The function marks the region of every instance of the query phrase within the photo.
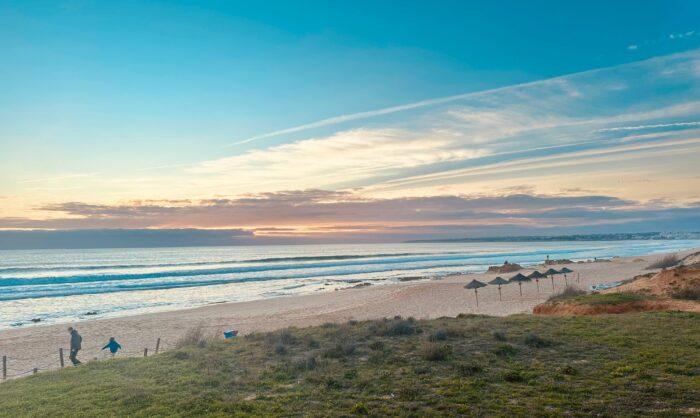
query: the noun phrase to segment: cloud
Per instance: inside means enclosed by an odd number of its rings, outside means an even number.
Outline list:
[[[253,231],[259,236],[275,235],[296,236],[307,234],[326,235],[341,231],[347,235],[355,231],[372,231],[376,234],[391,233],[393,227],[429,228],[434,225],[473,226],[504,225],[518,225],[529,228],[544,228],[558,226],[572,227],[604,223],[619,224],[638,219],[657,219],[669,211],[692,209],[697,216],[698,207],[693,205],[685,207],[661,206],[656,202],[649,204],[602,195],[551,195],[547,196],[523,193],[485,196],[437,196],[384,199],[371,199],[353,193],[318,190],[307,190],[244,196],[237,199],[213,199],[194,201],[135,202],[119,205],[110,205],[69,202],[44,206],[39,210],[56,212],[63,216],[54,219],[42,220],[7,218],[0,219],[0,228],[48,228],[71,229],[104,228],[207,228]]]

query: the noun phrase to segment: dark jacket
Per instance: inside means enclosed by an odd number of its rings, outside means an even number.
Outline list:
[[[70,349],[73,350],[80,350],[81,348],[82,338],[79,333],[75,330],[71,331]]]
[[[114,340],[110,341],[101,349],[103,350],[107,348],[109,348],[110,352],[114,354],[115,353],[121,348],[120,344],[118,343]]]

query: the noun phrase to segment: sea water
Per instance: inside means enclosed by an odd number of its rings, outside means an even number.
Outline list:
[[[0,251],[0,329],[180,309],[215,303],[243,301],[310,293],[329,292],[361,284],[386,285],[409,279],[421,279],[458,273],[483,272],[490,265],[501,264],[506,261],[529,265],[540,263],[546,258],[580,260],[651,254],[700,247],[700,240],[671,240],[665,241],[462,243],[426,243],[213,247],[117,249]]]

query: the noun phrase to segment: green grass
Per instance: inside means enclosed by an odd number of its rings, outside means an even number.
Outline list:
[[[615,305],[654,299],[650,296],[636,293],[630,293],[620,292],[618,293],[611,293],[603,294],[593,293],[575,297],[571,299],[574,302],[582,304],[597,305]]]
[[[515,316],[504,318],[466,316],[425,321],[392,320],[359,322],[290,330],[186,347],[145,359],[121,359],[97,362],[0,384],[0,415],[11,417],[34,416],[69,417],[115,416],[151,417],[232,416],[560,416],[691,416],[700,404],[700,314],[659,312],[608,316],[564,317]]]

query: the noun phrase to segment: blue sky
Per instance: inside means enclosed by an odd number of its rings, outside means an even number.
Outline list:
[[[0,1],[0,199],[0,227],[43,227],[46,219],[58,219],[50,227],[174,226],[263,228],[271,225],[301,230],[309,221],[303,217],[281,226],[265,219],[240,225],[227,220],[215,225],[172,220],[167,226],[147,222],[59,223],[62,218],[83,219],[91,215],[64,209],[67,202],[121,207],[138,205],[145,200],[194,201],[223,198],[236,202],[244,195],[315,189],[336,193],[352,193],[365,199],[395,199],[446,195],[462,197],[514,193],[580,195],[583,185],[561,183],[562,166],[540,166],[547,178],[508,176],[503,164],[534,164],[531,157],[565,152],[598,152],[597,159],[568,172],[597,183],[589,192],[648,205],[654,199],[685,210],[695,199],[691,159],[699,151],[694,142],[697,117],[697,50],[700,46],[700,4],[692,1],[626,2],[254,2],[180,2]],[[614,156],[645,153],[647,160],[626,161],[616,173],[601,164],[603,150],[615,145]],[[657,181],[648,190],[628,183],[641,180],[640,167],[659,161],[650,173]],[[652,151],[675,149],[683,156],[676,167]],[[631,131],[616,128],[665,124],[645,130],[646,138],[628,138]],[[397,158],[372,158],[356,151],[362,147]],[[470,167],[482,167],[477,175],[454,174]],[[347,161],[328,157],[336,150],[347,153]],[[362,224],[362,219],[352,219],[329,223]],[[682,76],[659,77],[671,68]]]

